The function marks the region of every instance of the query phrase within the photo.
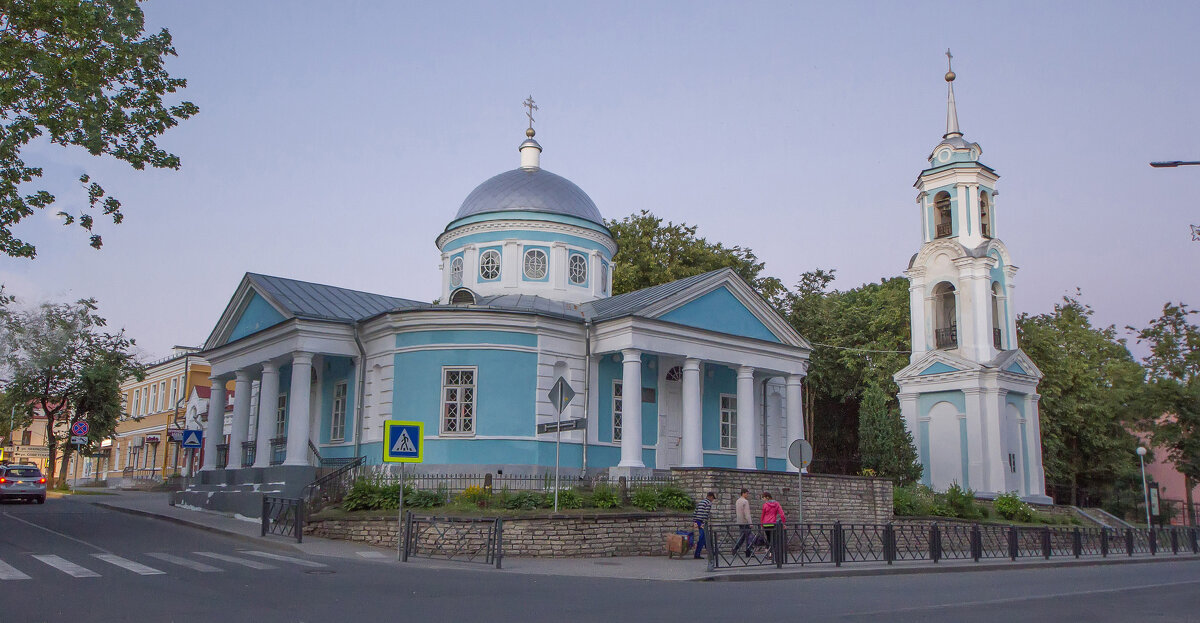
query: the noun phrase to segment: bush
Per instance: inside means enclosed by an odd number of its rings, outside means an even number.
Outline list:
[[[460,502],[471,504],[481,507],[486,507],[491,500],[491,494],[481,486],[473,485],[466,488],[463,492],[458,495],[456,499]]]
[[[558,493],[558,505],[560,509],[579,509],[584,507],[584,498],[579,492],[573,489],[560,489]],[[554,493],[552,491],[545,494],[546,498],[545,504],[549,508],[553,508],[554,498]]]
[[[590,497],[590,506],[603,509],[621,507],[621,500],[619,494],[615,488],[608,484],[602,483],[596,485]]]
[[[1037,515],[1029,505],[1019,499],[1018,495],[1014,492],[1010,492],[999,495],[996,499],[993,505],[996,511],[1002,518],[1026,523],[1033,522]]]
[[[935,495],[932,490],[922,484],[911,484],[894,488],[893,497],[894,513],[898,516],[928,516],[933,514],[932,509],[934,505]]]
[[[963,488],[954,482],[944,495],[945,499],[945,504],[951,512],[950,516],[962,519],[979,519],[985,516],[981,507],[976,501],[973,490]]]
[[[399,505],[400,484],[385,485],[381,483],[368,480],[358,480],[352,486],[350,491],[343,500],[342,507],[345,511],[368,510],[378,510],[397,509]],[[411,487],[406,493],[406,498],[411,491]]]
[[[521,491],[507,495],[503,503],[504,508],[511,510],[534,510],[542,506],[544,501],[544,495],[540,493],[531,491]]]
[[[680,488],[668,485],[669,486],[645,486],[634,489],[630,499],[633,505],[646,511],[655,511],[661,508],[680,511],[691,511],[695,506],[695,502]]]
[[[423,509],[432,508],[441,505],[445,499],[443,495],[433,491],[417,490],[407,486],[404,500],[406,508]]]
[[[632,492],[631,501],[633,505],[646,511],[656,511],[659,506],[659,501],[657,491],[652,487],[639,487]]]

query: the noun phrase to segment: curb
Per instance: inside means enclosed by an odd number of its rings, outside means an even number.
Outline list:
[[[290,544],[277,542],[272,539],[264,537],[257,537],[179,518],[152,512],[99,502],[87,502],[95,506],[127,514],[155,519],[217,534],[259,546],[266,545],[279,549],[292,549]]]
[[[1100,566],[1109,565],[1150,564],[1156,563],[1188,561],[1196,562],[1200,560],[1196,555],[1189,554],[1184,556],[1174,555],[1132,558],[1111,558],[1052,561],[1033,561],[987,564],[959,564],[940,566],[932,562],[927,566],[915,566],[851,569],[835,569],[815,571],[797,571],[757,572],[741,574],[730,573],[688,580],[698,582],[737,582],[816,578],[847,577],[974,572]]]

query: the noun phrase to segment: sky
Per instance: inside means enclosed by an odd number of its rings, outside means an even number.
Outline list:
[[[590,195],[606,218],[621,218],[645,209],[670,221],[692,224],[711,241],[751,248],[788,285],[813,268],[836,269],[839,290],[900,275],[922,242],[914,182],[946,128],[945,49],[953,49],[956,99],[964,137],[983,146],[982,161],[1001,174],[995,206],[997,230],[1018,267],[1014,305],[1018,312],[1042,314],[1079,288],[1098,325],[1145,326],[1169,300],[1200,306],[1200,242],[1191,242],[1189,224],[1200,224],[1200,167],[1151,169],[1151,160],[1200,160],[1200,47],[1195,36],[1200,2],[482,2],[193,2],[153,0],[144,4],[148,30],[170,29],[177,52],[167,69],[189,82],[181,97],[201,110],[158,141],[183,159],[180,171],[142,171],[74,149],[35,143],[25,150],[26,161],[47,171],[40,185],[59,196],[58,205],[19,224],[15,234],[38,245],[36,260],[0,257],[0,283],[26,303],[95,297],[112,327],[126,329],[147,359],[168,354],[172,345],[200,345],[208,336],[245,272],[258,272],[419,300],[433,300],[441,292],[435,239],[473,188],[491,176],[517,167],[526,123],[522,101],[532,94],[543,167],[573,181]],[[93,251],[79,227],[63,227],[55,211],[79,212],[87,197],[75,181],[85,171],[124,203],[125,222],[97,221],[105,247]]]

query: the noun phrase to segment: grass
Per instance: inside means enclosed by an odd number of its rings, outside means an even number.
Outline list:
[[[48,489],[48,496],[52,496],[57,497],[71,495],[102,495],[106,496],[115,494],[106,491],[84,490],[77,490],[73,491],[69,488],[57,488],[53,489]]]

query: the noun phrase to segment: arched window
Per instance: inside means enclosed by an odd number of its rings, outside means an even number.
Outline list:
[[[993,344],[996,349],[1002,349],[1002,322],[1000,301],[1001,287],[998,282],[993,282],[991,293],[992,321]]]
[[[476,301],[474,293],[465,288],[460,288],[452,293],[450,297],[450,304],[475,304]]]
[[[537,249],[527,250],[524,256],[524,274],[526,278],[538,280],[546,278],[548,264],[545,252]]]
[[[609,269],[608,264],[601,262],[601,272],[600,276],[601,284],[601,294],[607,294],[609,290]]]
[[[993,237],[992,227],[991,210],[989,195],[984,191],[980,191],[979,199],[981,232],[984,237]]]
[[[945,191],[941,191],[935,196],[934,205],[935,229],[935,238],[951,237],[952,233],[951,198],[949,193]]]
[[[587,279],[587,260],[585,256],[577,254],[572,254],[569,259],[569,279],[572,284],[580,285],[585,283]]]
[[[682,377],[682,370],[681,366],[674,366],[667,371],[665,378],[666,381],[681,381]]]
[[[485,280],[494,280],[499,277],[501,269],[501,257],[499,252],[493,249],[485,251],[480,257],[479,273],[481,278]]]
[[[458,287],[462,285],[463,277],[463,258],[459,257],[452,258],[450,270],[450,283],[451,287]]]
[[[947,349],[958,347],[957,336],[956,304],[955,287],[947,282],[940,282],[933,288],[934,308],[935,346],[939,349],[947,348]]]

